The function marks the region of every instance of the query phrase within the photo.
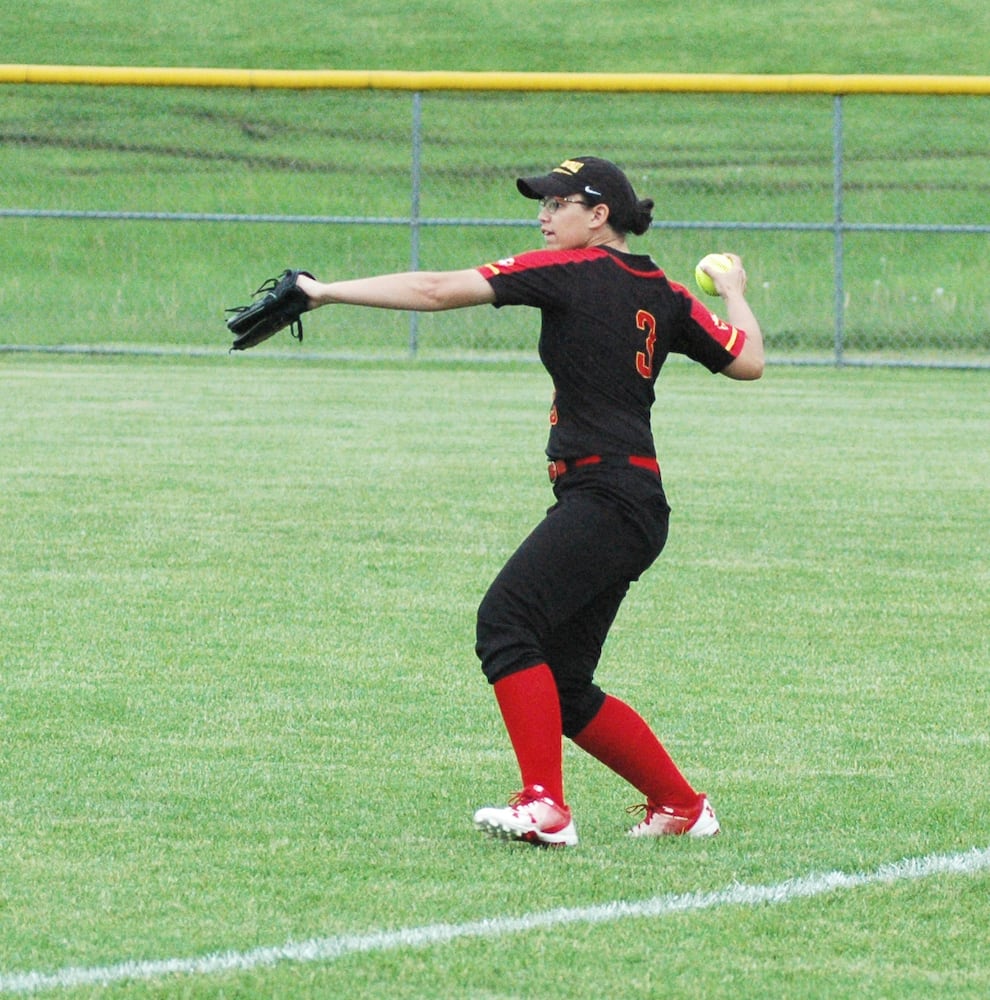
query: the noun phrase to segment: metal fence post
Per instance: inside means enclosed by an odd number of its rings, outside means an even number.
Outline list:
[[[420,255],[420,205],[421,183],[422,121],[422,93],[416,90],[412,96],[411,178],[410,233],[410,270],[415,271],[419,269]],[[413,310],[409,315],[409,356],[415,358],[418,348],[419,314]]]
[[[843,111],[842,96],[836,93],[833,103],[833,244],[834,266],[834,359],[837,366],[843,363],[844,344],[844,315],[845,311],[844,266],[843,141]]]

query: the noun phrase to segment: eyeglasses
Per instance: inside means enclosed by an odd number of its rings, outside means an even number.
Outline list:
[[[566,204],[577,204],[589,207],[587,202],[581,199],[575,199],[559,198],[548,196],[540,199],[539,203],[542,209],[551,215],[555,214],[557,210]]]

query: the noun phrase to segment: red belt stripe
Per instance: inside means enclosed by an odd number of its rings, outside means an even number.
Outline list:
[[[599,455],[592,455],[568,461],[562,460],[551,460],[548,465],[548,475],[551,483],[555,482],[562,476],[572,469],[600,464],[608,460]],[[657,460],[651,456],[643,456],[631,455],[619,460],[623,463],[659,474],[660,470]]]

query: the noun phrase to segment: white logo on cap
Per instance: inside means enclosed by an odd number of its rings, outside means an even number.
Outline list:
[[[602,193],[594,189],[590,186],[586,185],[584,189],[585,192],[594,196],[598,197],[602,197]]]

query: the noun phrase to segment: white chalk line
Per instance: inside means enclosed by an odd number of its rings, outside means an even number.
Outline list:
[[[500,917],[458,924],[436,924],[397,930],[318,938],[240,952],[229,951],[196,958],[131,961],[100,967],[68,967],[52,972],[0,973],[0,994],[28,994],[48,990],[107,985],[128,980],[153,980],[172,975],[205,976],[229,972],[240,972],[287,963],[328,963],[351,954],[380,952],[404,948],[424,948],[466,938],[496,938],[512,934],[578,924],[603,924],[630,918],[659,918],[673,914],[731,906],[775,905],[841,890],[921,879],[939,875],[969,875],[990,869],[990,848],[975,848],[964,853],[926,856],[884,865],[871,872],[852,874],[837,872],[814,874],[767,886],[735,884],[721,890],[661,896],[638,902],[615,902],[584,907],[560,908],[514,917]]]

